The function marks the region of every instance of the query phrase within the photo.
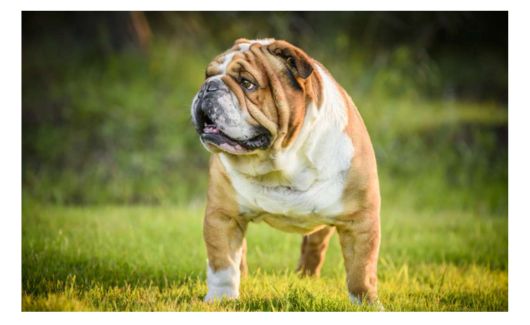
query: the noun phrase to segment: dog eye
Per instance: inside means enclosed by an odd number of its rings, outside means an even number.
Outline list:
[[[256,86],[255,84],[244,78],[243,77],[240,81],[240,84],[245,90],[250,91],[255,90]]]
[[[291,67],[296,68],[296,63],[293,57],[292,56],[288,56],[286,59],[287,64]]]

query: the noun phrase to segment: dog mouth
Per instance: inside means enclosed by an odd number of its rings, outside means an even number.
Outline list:
[[[212,145],[223,151],[234,154],[241,154],[268,147],[270,143],[270,133],[264,128],[258,128],[256,135],[253,137],[248,139],[242,140],[235,139],[222,132],[218,125],[214,122],[204,113],[199,113],[197,120],[198,121],[197,130],[203,143]]]

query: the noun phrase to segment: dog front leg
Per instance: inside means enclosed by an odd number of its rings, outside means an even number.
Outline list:
[[[339,237],[345,264],[348,289],[351,301],[358,304],[367,301],[372,304],[379,304],[377,296],[377,263],[380,241],[380,226],[378,213],[365,211],[365,212],[354,215],[351,221],[336,227]]]
[[[207,278],[208,292],[204,299],[206,301],[218,300],[223,298],[232,299],[238,298],[241,273],[241,265],[244,251],[244,236],[247,224],[244,222],[235,218],[227,216],[221,213],[207,213],[205,217],[203,232],[206,245],[208,258],[207,273]]]

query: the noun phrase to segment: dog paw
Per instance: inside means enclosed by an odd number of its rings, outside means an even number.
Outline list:
[[[385,311],[385,309],[383,305],[379,300],[374,300],[376,301],[368,302],[367,301],[366,306],[368,306],[376,311]],[[363,305],[363,300],[356,296],[351,293],[349,293],[349,297],[351,302],[355,305]]]
[[[222,288],[215,288],[209,289],[209,290],[206,296],[204,297],[204,301],[207,302],[219,301],[223,299],[232,300],[236,299],[239,297],[239,293],[235,290],[232,288],[226,287]]]

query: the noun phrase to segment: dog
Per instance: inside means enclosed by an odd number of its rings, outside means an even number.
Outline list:
[[[281,230],[304,234],[298,270],[302,276],[319,276],[330,238],[336,230],[339,236],[346,272],[346,284],[352,303],[377,303],[377,264],[380,242],[380,195],[376,159],[369,135],[359,112],[349,95],[334,79],[326,68],[299,48],[286,41],[271,39],[254,40],[238,39],[231,48],[218,56],[207,66],[205,80],[192,102],[191,113],[193,123],[203,145],[211,153],[206,208],[203,229],[208,258],[207,273],[208,291],[204,301],[239,298],[240,277],[247,274],[245,233],[248,223],[262,221]]]

